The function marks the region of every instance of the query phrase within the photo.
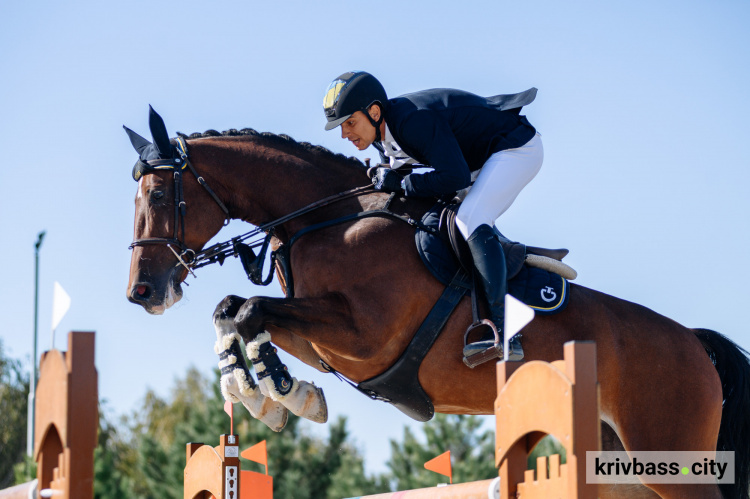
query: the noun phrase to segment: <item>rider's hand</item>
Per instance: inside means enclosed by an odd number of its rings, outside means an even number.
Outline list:
[[[402,190],[401,185],[402,178],[399,174],[388,168],[381,167],[376,170],[372,178],[373,185],[376,190],[390,193],[394,192],[398,192]]]
[[[380,168],[384,168],[384,167],[388,168],[390,166],[386,163],[380,163],[376,165],[377,166],[367,168],[367,176],[372,180],[375,175]]]

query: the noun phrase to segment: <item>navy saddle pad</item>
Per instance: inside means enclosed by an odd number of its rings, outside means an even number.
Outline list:
[[[534,309],[537,314],[543,315],[556,313],[562,311],[567,304],[568,299],[569,283],[566,279],[554,273],[524,264],[510,279],[508,283],[508,292],[513,296]],[[447,286],[459,267],[459,263],[450,246],[449,242],[440,235],[439,229],[440,215],[444,205],[438,204],[427,212],[421,221],[430,231],[417,227],[415,238],[418,251],[423,262],[435,277],[441,282]],[[502,241],[507,241],[509,245],[517,244],[511,242],[497,231]]]

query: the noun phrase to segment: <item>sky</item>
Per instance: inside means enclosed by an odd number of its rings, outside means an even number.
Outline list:
[[[129,173],[137,157],[122,129],[123,124],[148,137],[148,104],[164,117],[170,135],[245,127],[284,134],[350,155],[376,157],[374,149],[359,153],[335,131],[325,133],[321,99],[331,79],[349,70],[367,70],[379,78],[391,96],[428,88],[453,87],[484,95],[519,92],[535,85],[539,97],[523,111],[542,135],[546,155],[542,170],[497,224],[506,236],[536,246],[570,248],[566,261],[579,272],[575,283],[644,305],[687,326],[717,329],[745,348],[750,348],[746,316],[750,275],[744,253],[750,245],[750,150],[748,146],[750,106],[750,3],[739,0],[585,1],[402,1],[360,2],[154,1],[0,2],[0,188],[0,274],[5,284],[0,301],[0,336],[7,354],[30,361],[32,348],[34,281],[34,244],[40,231],[47,231],[40,253],[39,351],[49,349],[53,283],[58,280],[73,302],[57,330],[55,346],[64,349],[67,330],[95,330],[100,395],[111,415],[134,411],[149,388],[164,396],[190,365],[208,374],[217,364],[211,315],[217,303],[227,294],[283,296],[277,283],[259,289],[245,278],[238,260],[200,270],[180,302],[160,317],[126,301],[136,186]],[[331,419],[344,414],[369,472],[385,471],[390,438],[400,438],[406,424],[419,433],[419,425],[384,403],[371,401],[337,380],[282,354],[292,373],[325,389]],[[218,234],[221,241],[252,228],[236,220]],[[325,426],[309,424],[310,432],[326,435]]]

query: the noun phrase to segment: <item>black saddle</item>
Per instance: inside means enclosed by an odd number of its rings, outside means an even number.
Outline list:
[[[473,267],[473,260],[468,245],[456,224],[456,217],[460,204],[455,202],[445,204],[441,209],[438,204],[431,210],[432,214],[439,212],[438,232],[441,238],[449,243],[457,262],[471,275]],[[522,270],[527,254],[533,254],[547,257],[560,261],[570,252],[566,249],[550,249],[524,245],[524,244],[512,241],[507,238],[495,228],[506,256],[507,272],[507,279],[511,280]]]

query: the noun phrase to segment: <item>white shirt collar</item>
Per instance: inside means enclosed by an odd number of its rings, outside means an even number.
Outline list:
[[[404,165],[417,163],[417,161],[406,154],[396,142],[387,124],[385,125],[385,136],[382,142],[385,156],[389,158],[390,165],[391,169],[397,169]]]

